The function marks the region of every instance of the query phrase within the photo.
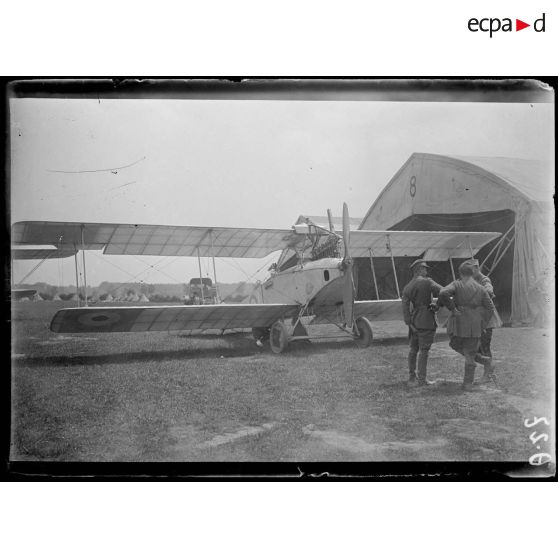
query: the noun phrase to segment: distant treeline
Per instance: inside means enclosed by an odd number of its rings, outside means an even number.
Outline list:
[[[89,299],[103,301],[109,297],[121,299],[145,295],[151,302],[178,302],[183,300],[187,290],[187,284],[153,284],[141,282],[132,283],[102,282],[98,287],[88,286],[87,295]],[[24,284],[16,285],[18,289],[35,289],[43,300],[51,300],[57,297],[64,301],[69,300],[77,294],[75,285],[61,286],[52,285],[42,282],[31,284]],[[220,299],[231,303],[240,302],[246,298],[253,289],[254,283],[217,283]],[[80,287],[79,299],[84,300],[83,287]]]

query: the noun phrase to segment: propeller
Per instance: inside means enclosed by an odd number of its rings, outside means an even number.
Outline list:
[[[327,209],[327,213],[329,225],[329,228],[331,232],[335,232],[333,221],[333,217],[330,209]]]
[[[343,296],[343,304],[345,320],[346,324],[349,328],[353,328],[353,310],[355,294],[353,275],[353,261],[350,256],[349,246],[350,242],[350,224],[347,204],[343,203],[343,210],[342,220],[343,232],[344,256],[342,264],[344,269],[344,281],[342,294]]]

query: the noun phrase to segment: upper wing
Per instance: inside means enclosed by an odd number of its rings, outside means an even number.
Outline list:
[[[16,247],[12,246],[11,253],[13,260],[46,259],[52,259],[63,258],[72,256],[76,253],[76,249],[68,247],[58,249],[54,246],[50,247],[32,246],[18,246]]]
[[[112,307],[84,307],[59,310],[54,316],[50,326],[51,330],[58,333],[113,332],[135,332],[208,329],[218,329],[222,330],[240,328],[269,327],[277,320],[295,316],[299,309],[299,305],[273,304],[265,304],[231,305],[221,304],[218,305],[180,306]]]
[[[119,224],[56,222],[45,222],[29,221],[15,223],[12,227],[12,241],[16,244],[50,244],[60,248],[84,248],[90,250],[104,250],[104,254],[119,255],[192,256],[205,256],[244,258],[262,258],[275,251],[296,245],[302,240],[301,236],[288,229],[271,229],[171,226]]]
[[[21,245],[52,245],[60,251],[74,251],[80,248],[91,250],[103,250],[105,254],[120,255],[192,256],[204,256],[247,258],[262,258],[275,251],[293,248],[302,242],[304,235],[288,229],[267,229],[175,226],[59,222],[30,222],[16,222],[12,227],[12,242]],[[469,257],[501,233],[473,232],[376,231],[359,230],[351,232],[350,247],[352,257],[390,256],[389,246],[394,256],[418,256],[425,253],[424,258],[430,261]]]
[[[352,257],[390,257],[390,250],[394,257],[403,256],[418,257],[424,253],[424,259],[428,261],[444,261],[453,258],[465,258],[470,257],[481,249],[485,244],[502,235],[497,232],[456,232],[434,231],[380,231],[359,230],[350,232],[350,249]]]

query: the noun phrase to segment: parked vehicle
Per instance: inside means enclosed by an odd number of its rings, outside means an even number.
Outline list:
[[[217,291],[210,278],[201,278],[197,277],[191,279],[187,288],[187,292],[184,303],[189,305],[208,304],[217,304]]]

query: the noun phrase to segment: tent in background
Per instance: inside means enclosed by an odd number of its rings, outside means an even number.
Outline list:
[[[515,324],[530,324],[541,325],[548,322],[551,309],[550,298],[553,291],[554,241],[552,230],[554,217],[553,208],[554,175],[552,165],[541,161],[495,157],[452,157],[432,154],[414,153],[385,187],[364,218],[359,229],[500,231],[503,236],[482,249],[477,256],[483,267],[483,272],[490,275],[495,287],[497,308]],[[362,260],[357,263],[359,275],[359,298],[374,298],[369,291],[369,262]],[[440,282],[448,282],[451,278],[450,264],[433,264],[432,276]],[[399,262],[398,274],[400,285],[409,278],[408,262]],[[386,266],[384,286],[388,295],[392,294]],[[455,269],[461,261],[454,261]]]

